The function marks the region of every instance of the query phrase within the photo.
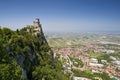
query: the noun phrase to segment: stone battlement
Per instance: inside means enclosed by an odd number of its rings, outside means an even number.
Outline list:
[[[30,25],[26,26],[30,28],[27,29],[27,33],[28,32],[32,31],[31,32],[36,35],[44,33],[42,31],[42,29],[39,18],[36,18],[34,22],[33,20],[33,25]],[[30,30],[30,29],[31,29],[32,30]]]

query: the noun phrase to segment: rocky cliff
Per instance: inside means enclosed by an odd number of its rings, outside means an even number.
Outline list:
[[[44,34],[42,30],[41,23],[40,25],[39,19],[36,19],[35,23],[34,21],[34,25],[30,25],[20,30],[14,31],[11,30],[7,28],[4,28],[0,29],[0,49],[1,47],[0,54],[0,69],[1,67],[0,74],[0,79],[5,80],[12,79],[10,80],[42,80],[40,79],[49,80],[61,80],[65,79],[67,80],[69,78],[65,75],[63,75],[63,69],[61,64],[58,60],[57,58],[53,58],[53,52],[49,46],[45,38]],[[5,67],[8,66],[7,68]],[[62,79],[61,77],[62,75]],[[6,73],[8,74],[5,74]],[[11,75],[11,78],[10,77]]]

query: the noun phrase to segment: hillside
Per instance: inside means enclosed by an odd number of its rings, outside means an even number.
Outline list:
[[[25,27],[22,29],[14,31],[10,29],[6,28],[0,28],[0,80],[68,80],[68,76],[63,73],[63,69],[64,70],[61,63],[60,62],[57,58],[52,55],[54,54],[53,52],[49,46],[42,30],[41,23],[40,25],[39,19],[35,19],[38,21],[34,22],[34,25],[32,25]]]

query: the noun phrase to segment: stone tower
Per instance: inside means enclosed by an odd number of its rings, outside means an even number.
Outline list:
[[[42,28],[40,22],[40,21],[37,17],[34,22],[33,20],[34,32],[35,35],[42,34]]]

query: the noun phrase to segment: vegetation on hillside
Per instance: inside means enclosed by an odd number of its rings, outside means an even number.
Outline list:
[[[45,39],[44,35],[42,35],[36,36],[31,33],[26,32],[26,28],[20,29],[22,30],[13,31],[7,28],[0,28],[0,79],[3,80],[23,80],[25,76],[24,72],[26,69],[28,80],[39,80],[43,79],[46,80],[68,80],[69,78],[68,76],[63,73],[63,69],[62,65],[58,60],[56,57],[54,60],[53,55],[53,53]],[[22,62],[23,60],[23,64]]]

